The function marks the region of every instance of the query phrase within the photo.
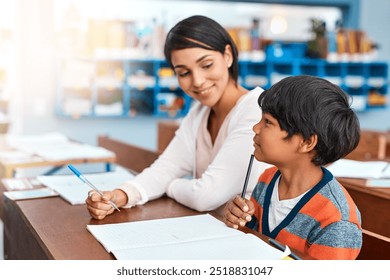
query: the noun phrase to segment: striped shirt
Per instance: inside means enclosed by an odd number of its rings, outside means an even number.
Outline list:
[[[280,171],[275,167],[271,167],[262,174],[252,194],[251,200],[255,206],[255,212],[251,222],[247,226],[264,234],[288,245],[289,247],[305,253],[317,259],[356,259],[360,251],[362,244],[362,239],[361,220],[360,213],[352,199],[344,187],[340,185],[330,172],[326,169],[322,168],[324,174],[322,180],[302,197],[291,211],[279,225],[271,231],[269,229],[269,208],[276,179],[280,176]]]

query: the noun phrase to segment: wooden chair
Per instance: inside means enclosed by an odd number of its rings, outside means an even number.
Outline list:
[[[386,141],[386,150],[385,155],[386,153],[386,159],[390,159],[390,130],[389,130],[385,133]]]
[[[367,230],[363,229],[363,241],[362,248],[357,258],[357,259],[362,260],[390,260],[390,238],[383,236]]]
[[[161,121],[159,122],[158,123],[158,139],[157,144],[159,153],[162,153],[169,144],[172,139],[175,135],[175,133],[179,126],[179,123],[176,121]]]
[[[361,132],[360,141],[357,147],[349,154],[344,158],[355,160],[384,160],[386,157],[386,133],[378,131],[362,130]]]
[[[98,145],[107,149],[115,153],[116,155],[116,163],[122,166],[138,173],[147,167],[148,167],[159,157],[159,153],[117,140],[110,138],[106,136],[98,136]]]

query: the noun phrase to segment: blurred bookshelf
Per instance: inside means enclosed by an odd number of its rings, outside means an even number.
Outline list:
[[[74,5],[70,5],[64,15],[61,26],[57,33],[58,61],[57,66],[58,77],[56,112],[58,116],[71,118],[128,117],[139,115],[150,115],[163,118],[174,118],[186,115],[193,101],[179,88],[175,75],[163,58],[162,52],[167,29],[166,22],[156,18],[150,18],[146,20],[135,19],[113,19],[85,18],[79,14]],[[388,64],[377,60],[375,56],[375,45],[363,31],[355,29],[347,29],[337,25],[331,30],[322,30],[323,24],[320,20],[312,22],[312,36],[306,40],[278,40],[266,38],[263,34],[264,21],[260,18],[252,17],[249,25],[225,26],[239,48],[240,57],[239,64],[239,81],[249,89],[259,86],[266,89],[286,76],[304,74],[323,77],[338,85],[351,95],[354,109],[358,111],[365,111],[372,108],[381,108],[386,106],[389,83]]]

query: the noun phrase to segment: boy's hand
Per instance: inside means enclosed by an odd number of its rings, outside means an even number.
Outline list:
[[[244,199],[237,195],[235,198],[227,203],[224,209],[224,220],[225,224],[229,226],[237,229],[240,227],[244,227],[247,222],[251,221],[251,217],[254,212],[254,207],[253,203],[249,200]]]

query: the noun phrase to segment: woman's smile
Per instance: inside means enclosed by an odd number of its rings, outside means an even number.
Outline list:
[[[211,86],[209,87],[204,89],[194,90],[193,92],[198,95],[202,95],[202,96],[206,95],[210,93],[213,86]]]

